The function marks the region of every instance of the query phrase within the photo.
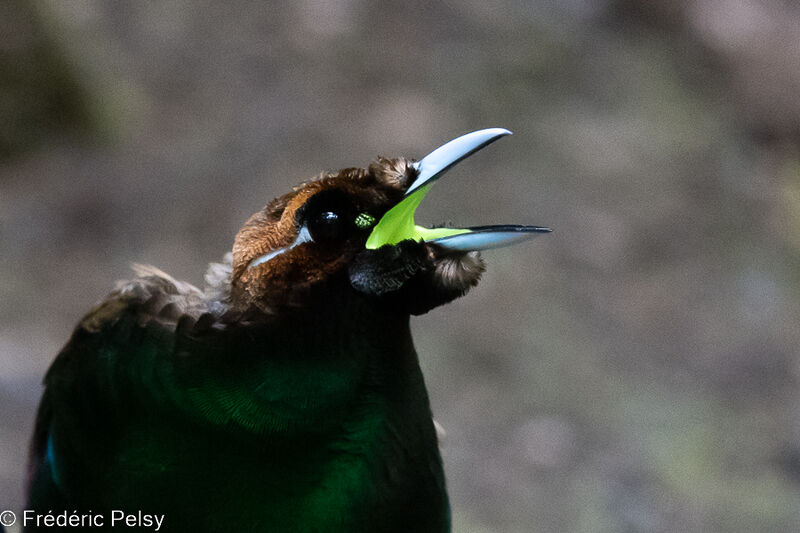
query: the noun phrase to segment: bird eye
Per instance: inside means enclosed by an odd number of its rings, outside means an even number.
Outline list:
[[[307,223],[308,230],[312,238],[316,242],[326,242],[343,238],[346,228],[344,222],[341,216],[335,212],[331,211],[322,211],[309,219]]]

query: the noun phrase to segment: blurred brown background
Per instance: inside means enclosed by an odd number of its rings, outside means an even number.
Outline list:
[[[481,286],[466,298],[413,321],[437,420],[449,431],[443,451],[457,532],[779,532],[800,530],[800,8],[791,0],[584,0],[400,2],[358,0],[275,2],[4,0],[0,7],[0,506],[20,510],[26,449],[43,373],[79,318],[139,261],[153,264],[200,285],[206,264],[226,253],[240,224],[270,199],[321,170],[367,164],[376,154],[418,157],[460,133],[494,125],[516,132],[453,170],[421,207],[421,221],[476,224],[507,222],[549,224],[556,233],[526,244],[485,254],[490,267]]]

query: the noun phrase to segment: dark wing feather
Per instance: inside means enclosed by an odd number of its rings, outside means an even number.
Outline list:
[[[179,282],[151,267],[136,267],[140,277],[123,284],[83,318],[51,366],[44,380],[45,390],[39,407],[31,445],[28,479],[29,491],[29,509],[63,508],[68,502],[64,497],[62,483],[72,464],[91,465],[93,460],[88,455],[96,452],[92,441],[103,438],[105,426],[111,422],[114,406],[125,393],[115,389],[122,381],[141,381],[141,375],[153,374],[155,368],[173,348],[176,328],[195,326],[197,318],[206,326],[210,321],[203,314],[204,304],[201,291],[188,284]],[[87,480],[92,477],[92,472],[85,472]],[[73,484],[77,476],[67,476]],[[54,443],[54,432],[58,441]],[[123,372],[129,375],[120,377]]]

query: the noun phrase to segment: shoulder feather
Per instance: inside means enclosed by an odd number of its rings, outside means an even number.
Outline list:
[[[118,282],[115,290],[85,316],[78,326],[90,332],[97,332],[106,324],[116,321],[122,313],[132,312],[142,324],[152,321],[168,324],[177,324],[184,316],[196,321],[203,315],[220,316],[227,310],[231,269],[229,253],[223,262],[211,264],[205,277],[207,286],[205,292],[187,282],[177,280],[163,271],[151,265],[132,264],[136,276],[130,280]]]

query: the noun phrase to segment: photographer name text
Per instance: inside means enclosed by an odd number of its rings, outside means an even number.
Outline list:
[[[22,511],[22,527],[34,526],[47,528],[52,527],[74,527],[78,528],[103,527],[130,527],[153,528],[153,531],[158,532],[163,524],[166,515],[150,514],[139,511],[131,513],[120,510],[113,510],[106,514],[89,512],[85,513],[64,511],[55,513],[51,511],[42,514],[30,509]]]

